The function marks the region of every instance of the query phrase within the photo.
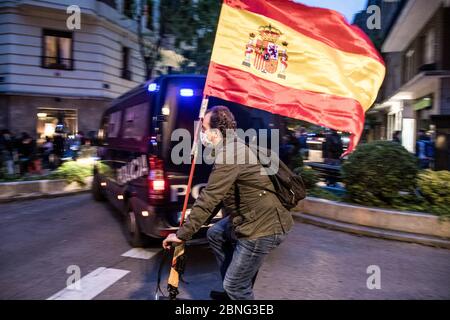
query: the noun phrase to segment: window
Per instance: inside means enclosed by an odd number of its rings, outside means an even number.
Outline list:
[[[121,111],[117,111],[117,112],[112,113],[109,118],[108,130],[107,137],[110,138],[114,138],[118,137],[119,132],[120,128],[120,124],[122,112]]]
[[[56,69],[60,69],[73,70],[73,52],[72,33],[68,32],[52,30],[47,30],[43,29],[43,42],[42,63],[42,67],[47,68]]]
[[[388,120],[387,137],[390,141],[391,140],[393,139],[393,135],[395,131],[401,131],[402,129],[402,113],[403,112],[399,111],[397,112],[388,114]]]
[[[133,0],[124,0],[123,3],[123,14],[128,17],[131,18],[133,17]]]
[[[393,74],[394,80],[394,87],[391,89],[396,90],[401,87],[401,80],[402,82],[401,75],[401,67],[398,65],[397,64],[394,68],[394,76]]]
[[[100,144],[103,144],[105,139],[106,139],[106,135],[108,131],[109,121],[109,115],[106,115],[102,118],[100,127],[98,131],[97,138]]]
[[[435,32],[433,28],[427,32],[427,33],[425,37],[424,60],[424,64],[431,64],[435,62],[435,44],[436,46],[435,39]]]
[[[126,47],[122,47],[122,73],[121,77],[128,80],[131,80],[130,59],[130,48]]]
[[[410,80],[415,74],[415,65],[414,61],[415,57],[415,51],[413,50],[409,50],[406,54],[405,73],[405,75],[406,81]]]
[[[171,151],[179,141],[172,141],[171,138],[172,132],[176,129],[185,129],[189,131],[191,135],[191,139],[193,139],[194,127],[194,123],[198,118],[198,114],[202,101],[202,88],[204,84],[204,80],[199,80],[187,78],[172,79],[167,85],[166,89],[166,95],[163,107],[168,109],[166,113],[168,115],[163,123],[161,123],[162,143],[161,154],[169,163],[167,165],[174,165],[171,161]],[[182,89],[193,89],[193,96],[183,96],[180,94]],[[189,165],[185,164],[181,164],[180,171],[189,172]]]
[[[147,4],[146,8],[147,10],[146,15],[147,13],[147,28],[150,30],[154,30],[154,22],[153,12],[154,10],[153,1],[148,1]]]
[[[123,138],[130,138],[134,139],[139,140],[147,134],[146,132],[148,121],[147,117],[148,103],[144,103],[126,109],[125,113],[123,129]]]

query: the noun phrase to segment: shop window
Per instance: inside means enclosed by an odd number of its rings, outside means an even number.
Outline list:
[[[36,115],[37,119],[37,135],[39,139],[45,139],[45,137],[52,137],[56,133],[61,133],[68,136],[76,134],[77,130],[77,114],[76,110],[43,108],[39,108]]]

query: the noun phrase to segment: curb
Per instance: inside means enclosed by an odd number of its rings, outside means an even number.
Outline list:
[[[68,191],[56,193],[36,194],[32,194],[17,196],[6,198],[0,198],[0,203],[8,203],[18,201],[33,200],[45,198],[55,198],[74,195],[83,193],[87,193],[90,192],[90,189],[82,189],[84,190]]]
[[[86,185],[84,186],[79,186],[76,182],[68,183],[64,180],[45,180],[23,181],[16,182],[0,183],[0,203],[6,203],[15,201],[32,200],[42,198],[50,198],[66,196],[90,191],[91,182],[91,178],[85,179]]]
[[[330,219],[297,212],[292,214],[294,219],[302,222],[328,228],[330,229],[366,236],[385,239],[419,244],[441,248],[450,249],[450,240],[436,237],[406,232],[397,231],[365,226],[348,223]]]
[[[354,225],[392,231],[409,234],[416,234],[428,237],[434,237],[440,239],[445,239],[450,241],[450,222],[435,215],[429,213],[405,211],[363,206],[349,203],[339,202],[313,197],[306,197],[293,211],[302,213],[307,215],[339,222]]]

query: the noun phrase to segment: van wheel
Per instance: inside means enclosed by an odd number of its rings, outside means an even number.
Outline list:
[[[132,247],[141,247],[145,246],[144,235],[142,234],[136,219],[136,216],[133,210],[131,208],[127,210],[127,211],[125,224],[126,228],[125,232],[129,243]]]
[[[100,184],[100,179],[97,174],[95,174],[92,182],[92,186],[91,189],[94,200],[99,201],[105,201],[106,199],[103,193],[102,188]]]

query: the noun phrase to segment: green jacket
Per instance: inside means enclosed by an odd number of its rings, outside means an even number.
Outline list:
[[[269,235],[286,233],[292,228],[293,220],[289,211],[284,208],[275,194],[239,184],[239,181],[244,181],[274,190],[270,178],[262,173],[263,168],[256,159],[256,155],[240,139],[232,143],[228,143],[216,150],[215,162],[207,184],[202,190],[192,207],[190,214],[177,233],[178,239],[188,240],[211,218],[222,208],[222,212],[226,215],[230,215],[230,219],[236,238],[242,238],[253,239]],[[234,144],[235,152],[231,151]],[[246,153],[247,157],[243,158]]]

